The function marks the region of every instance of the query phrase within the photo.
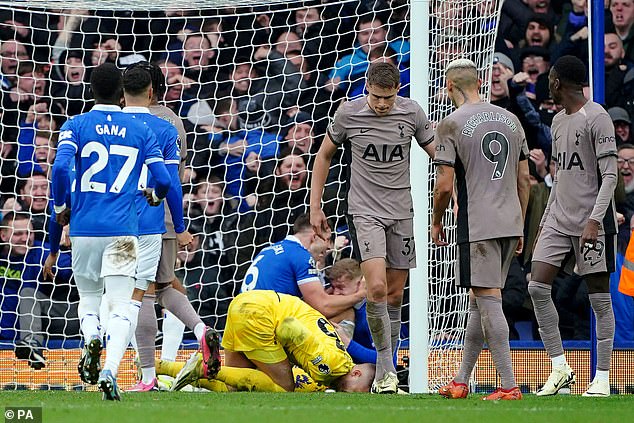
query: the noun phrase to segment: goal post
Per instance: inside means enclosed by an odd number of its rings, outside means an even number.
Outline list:
[[[384,49],[412,84],[404,84],[435,124],[452,110],[444,93],[444,69],[451,60],[466,56],[476,63],[484,81],[482,95],[488,96],[495,30],[502,0],[396,0],[390,2],[246,0],[141,0],[133,4],[114,0],[0,1],[0,47],[4,46],[2,60],[3,138],[15,148],[12,155],[1,157],[0,206],[5,213],[21,209],[31,213],[37,251],[44,252],[45,227],[36,223],[45,220],[46,209],[33,209],[33,200],[41,196],[30,179],[33,168],[47,174],[52,158],[50,151],[60,120],[90,108],[87,73],[101,60],[112,60],[122,67],[142,56],[163,66],[167,82],[166,102],[185,123],[190,151],[185,183],[185,214],[199,245],[181,256],[178,273],[203,321],[222,330],[229,301],[239,290],[244,272],[255,252],[289,230],[289,220],[297,210],[308,210],[306,180],[328,120],[341,101],[363,93],[366,66],[339,60],[358,51],[354,44],[365,38],[356,32],[363,18],[377,18],[382,26],[364,24],[366,41],[374,48],[383,36],[391,50]],[[466,293],[454,287],[455,245],[437,250],[429,240],[434,168],[425,152],[414,145],[410,158],[418,268],[411,272],[404,324],[409,327],[410,391],[431,392],[450,380],[459,364],[468,304]],[[80,383],[75,370],[80,342],[76,328],[77,297],[68,278],[60,298],[52,295],[35,275],[21,282],[32,287],[21,307],[11,311],[14,325],[0,335],[0,388],[12,382],[16,386],[64,385],[67,389]],[[35,372],[22,360],[13,359],[13,345],[27,330],[19,324],[28,324],[47,349],[48,367]],[[328,210],[345,232],[343,210],[345,163],[340,160],[332,164]],[[257,146],[259,169],[255,171],[220,147],[222,141],[235,142],[239,133]],[[286,172],[299,177],[299,189],[282,177],[280,153],[290,147],[299,149],[306,167]],[[123,386],[133,383],[132,356],[128,352],[122,366]],[[447,235],[452,242],[455,238],[452,212],[446,211]],[[336,91],[329,84],[332,75],[345,77]],[[5,295],[19,304],[20,290]],[[51,316],[63,305],[71,305],[65,313]],[[39,103],[46,103],[46,110],[28,110]],[[297,12],[317,7],[318,15]],[[300,135],[304,123],[313,135]],[[371,5],[392,4],[381,11]],[[7,244],[9,256],[18,250]],[[70,271],[67,261],[61,270]]]

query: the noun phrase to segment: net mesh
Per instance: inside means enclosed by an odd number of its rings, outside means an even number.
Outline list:
[[[0,1],[0,65],[2,109],[0,206],[4,217],[21,209],[29,218],[3,222],[1,268],[4,273],[0,346],[11,350],[18,341],[33,340],[50,348],[73,349],[78,347],[77,294],[70,269],[70,251],[61,252],[55,284],[42,280],[41,267],[48,245],[45,234],[50,173],[59,128],[67,117],[89,110],[93,103],[87,82],[92,68],[107,60],[124,67],[142,58],[156,62],[163,69],[167,84],[164,103],[183,119],[189,150],[183,179],[185,219],[195,237],[194,247],[179,253],[178,275],[187,289],[188,296],[205,322],[222,331],[229,302],[238,291],[250,261],[261,248],[286,236],[295,217],[308,209],[307,183],[312,163],[331,117],[341,101],[362,95],[368,58],[393,61],[401,69],[402,83],[401,95],[409,96],[410,28],[409,3],[401,0],[384,1],[282,2],[230,1],[172,2],[136,2],[134,12],[114,1],[80,1],[14,2]],[[451,108],[444,91],[444,68],[457,57],[472,58],[483,74],[483,93],[488,93],[489,78],[486,72],[493,50],[498,1],[473,0],[465,1],[430,1],[429,118],[435,123],[448,114]],[[453,288],[454,249],[429,247],[430,390],[451,379],[460,360],[457,352],[464,335],[467,296]],[[338,233],[345,234],[343,187],[346,171],[340,154],[330,168],[324,207]],[[29,367],[2,360],[0,384],[28,379]],[[58,383],[60,372],[55,366],[60,356],[52,352],[44,373],[49,383]],[[403,313],[404,327],[408,326],[408,302]],[[454,227],[448,224],[449,239],[454,239]]]

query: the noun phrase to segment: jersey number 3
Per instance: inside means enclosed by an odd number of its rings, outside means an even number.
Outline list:
[[[482,137],[481,146],[481,150],[484,157],[489,161],[495,165],[491,179],[492,180],[498,180],[503,178],[507,164],[509,153],[509,142],[505,135],[499,132],[489,132]]]
[[[103,144],[95,141],[90,141],[81,149],[81,158],[88,158],[93,154],[97,154],[97,160],[86,169],[81,178],[80,192],[91,192],[106,193],[106,183],[93,181],[93,177],[107,167],[111,155],[117,155],[125,157],[125,161],[108,192],[119,193],[122,189],[135,166],[138,154],[138,148],[114,144],[110,145],[109,151]]]

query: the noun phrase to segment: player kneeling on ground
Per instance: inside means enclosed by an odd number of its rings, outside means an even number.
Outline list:
[[[280,392],[296,390],[297,375],[293,374],[293,364],[303,369],[314,382],[345,392],[369,392],[374,376],[374,366],[370,364],[355,365],[331,323],[322,315],[297,297],[268,291],[249,291],[239,295],[230,303],[222,345],[225,350],[225,366],[216,374],[209,375],[209,379],[217,379],[236,387],[243,386],[246,378],[250,379],[250,390],[262,390]],[[172,389],[177,390],[203,377],[201,354],[193,354],[177,376]]]

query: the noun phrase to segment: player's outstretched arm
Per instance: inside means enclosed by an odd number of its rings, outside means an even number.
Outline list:
[[[312,175],[310,193],[310,220],[314,230],[319,237],[325,240],[329,240],[330,230],[326,217],[321,207],[321,203],[324,187],[328,174],[331,161],[338,147],[333,142],[327,133],[317,154]]]
[[[432,231],[432,239],[435,244],[439,246],[447,245],[443,227],[442,219],[452,197],[454,181],[454,168],[447,165],[436,164],[436,180],[434,188],[433,214]]]

